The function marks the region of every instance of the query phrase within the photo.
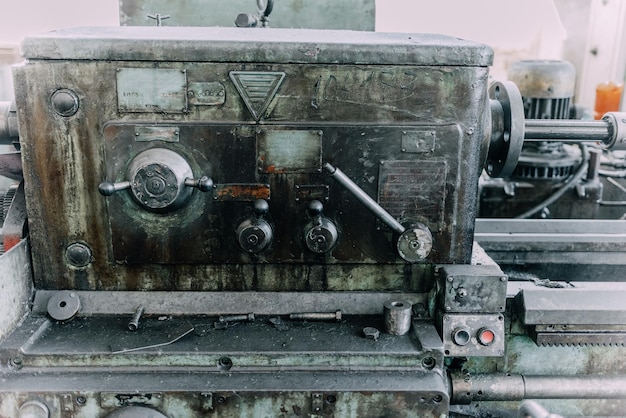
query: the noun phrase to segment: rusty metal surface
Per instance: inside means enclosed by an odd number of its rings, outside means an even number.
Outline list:
[[[17,416],[18,407],[28,400],[40,400],[51,407],[51,417],[94,418],[126,406],[141,405],[160,411],[174,411],[188,417],[295,416],[358,416],[427,417],[438,418],[447,413],[448,394],[440,379],[429,377],[418,379],[408,373],[360,372],[344,373],[339,376],[320,371],[314,376],[302,373],[266,374],[246,374],[233,379],[226,373],[177,373],[161,374],[134,372],[132,376],[107,372],[90,374],[57,373],[36,377],[26,375],[13,378],[11,387],[1,392],[0,412],[5,416]],[[95,381],[105,381],[104,393],[93,390]],[[378,384],[398,390],[381,392],[376,390]],[[42,377],[51,384],[56,385],[56,389],[41,385]],[[25,394],[18,392],[25,387],[32,388],[32,392]],[[147,389],[138,392],[136,384]],[[261,384],[273,385],[274,391]]]
[[[70,61],[85,57],[90,32],[67,32],[27,41],[25,45],[43,49],[49,40],[56,45],[54,52],[38,54],[28,46],[29,64],[15,70],[16,82],[21,88],[17,100],[22,120],[24,158],[28,165],[25,175],[31,187],[27,190],[36,283],[39,288],[97,290],[401,290],[424,291],[429,288],[429,266],[407,266],[396,254],[387,228],[378,229],[371,215],[323,174],[307,172],[317,167],[318,149],[323,160],[342,168],[367,194],[377,198],[380,167],[384,161],[409,161],[446,171],[445,179],[426,192],[428,199],[442,205],[442,209],[422,214],[422,188],[404,199],[396,216],[419,220],[431,229],[434,243],[429,262],[462,263],[470,261],[481,145],[485,136],[485,112],[488,48],[447,38],[418,36],[402,41],[394,35],[359,36],[359,47],[350,49],[359,57],[341,55],[341,62],[355,58],[355,62],[392,62],[384,66],[353,65],[239,64],[201,62],[203,47],[235,55],[244,35],[227,30],[155,32],[146,28],[129,30],[103,29],[92,58],[117,59],[130,52],[122,44],[107,50],[107,42],[126,38],[135,61]],[[131,160],[143,150],[159,146],[174,150],[188,161],[196,178],[208,174],[216,184],[268,184],[271,197],[267,219],[275,227],[273,244],[255,258],[240,251],[234,232],[239,222],[251,214],[251,202],[222,199],[195,190],[186,206],[167,215],[142,210],[124,190],[106,199],[97,192],[101,181],[123,181]],[[225,101],[220,106],[190,105],[188,113],[177,114],[120,112],[114,85],[118,68],[154,68],[154,63],[138,61],[144,52],[157,62],[157,68],[186,71],[187,83],[209,82],[224,85]],[[259,134],[275,128],[322,132],[321,141],[311,148],[306,158],[283,173],[259,172]],[[283,71],[287,75],[257,126],[229,75],[232,71]],[[306,251],[299,234],[309,220],[304,189],[324,198],[324,215],[339,225],[339,240],[331,253],[321,256]],[[75,116],[61,117],[49,108],[47,99],[60,85],[75,92],[81,105]],[[296,45],[284,40],[272,49],[291,57],[288,61],[300,61],[301,46],[326,45],[330,36],[306,32]],[[76,241],[88,246],[94,256],[91,264],[81,267],[69,266],[63,256],[68,246]],[[403,132],[436,132],[432,145],[407,147],[409,141],[420,141]],[[179,140],[135,140],[137,132],[159,132],[169,135],[173,128]],[[169,62],[163,58],[188,57],[188,48],[200,48],[194,62]],[[260,40],[248,39],[247,47],[259,47],[278,36],[276,32]],[[397,42],[394,58],[378,56],[389,42]],[[426,170],[413,181],[429,182],[433,175]],[[421,65],[396,65],[410,58]],[[337,53],[347,44],[331,43]],[[198,42],[214,36],[217,42]],[[384,172],[388,179],[398,168]],[[282,32],[286,40],[295,32]],[[241,40],[225,42],[231,35]],[[282,162],[289,154],[278,154]]]
[[[258,315],[286,315],[292,312],[303,311],[329,311],[340,309],[346,315],[375,315],[381,313],[384,304],[391,296],[384,292],[334,292],[330,291],[320,292],[235,292],[222,291],[218,292],[188,292],[158,291],[144,292],[74,291],[80,300],[82,316],[101,315],[130,314],[134,312],[137,306],[144,306],[147,313],[163,315],[208,315],[239,314],[243,308]],[[49,299],[61,291],[52,291],[38,290],[34,297],[32,309],[33,313],[46,314]],[[426,295],[422,293],[394,293],[394,297],[407,300],[423,310],[427,304]]]
[[[432,325],[426,322],[415,321],[409,336],[381,335],[378,341],[367,340],[360,331],[365,325],[382,326],[382,317],[354,317],[331,323],[288,321],[288,329],[278,329],[265,316],[250,323],[237,323],[222,329],[214,328],[212,317],[174,318],[146,317],[142,322],[142,327],[132,333],[126,328],[127,318],[120,316],[81,317],[69,323],[56,323],[44,317],[31,316],[20,329],[1,344],[0,354],[3,364],[14,364],[10,378],[0,389],[0,413],[16,417],[16,409],[28,400],[38,400],[51,407],[51,417],[65,417],[70,407],[74,417],[98,416],[122,406],[141,405],[172,414],[187,416],[207,416],[198,414],[213,414],[217,416],[280,415],[286,407],[303,415],[344,416],[360,411],[364,414],[438,417],[447,412],[449,401],[440,342]],[[142,343],[144,336],[167,331],[163,323],[191,323],[195,331],[168,345],[129,352],[113,353],[110,346]],[[93,371],[77,370],[81,365],[91,367]],[[94,366],[107,367],[97,371]]]

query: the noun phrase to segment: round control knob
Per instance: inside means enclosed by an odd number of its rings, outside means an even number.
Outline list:
[[[398,253],[405,261],[413,263],[423,261],[430,253],[432,249],[432,235],[426,226],[418,223],[412,227],[405,230],[398,239],[397,244],[397,249]]]
[[[322,216],[323,209],[323,205],[320,201],[314,200],[309,203],[308,212],[312,219],[304,228],[304,241],[307,248],[312,252],[320,254],[328,252],[335,246],[338,238],[338,231],[336,225],[332,221],[327,218]]]
[[[269,212],[269,204],[264,199],[257,199],[254,204],[254,216],[247,219],[240,223],[236,230],[236,234],[240,247],[245,251],[249,253],[259,253],[268,247],[272,241],[273,237],[273,231],[269,223],[262,217]]]
[[[142,152],[133,160],[129,168],[130,191],[135,200],[147,209],[158,212],[164,212],[176,209],[188,201],[194,189],[186,187],[185,180],[193,177],[192,171],[186,160],[174,151],[162,148],[154,148]]]
[[[175,210],[183,206],[191,198],[194,187],[203,192],[207,192],[213,188],[213,180],[204,175],[199,179],[194,179],[190,165],[182,156],[171,150],[163,148],[153,148],[142,152],[133,159],[128,170],[128,181],[113,183],[106,181],[101,183],[98,188],[100,193],[105,196],[109,196],[121,190],[129,189],[134,200],[147,210],[163,213]]]

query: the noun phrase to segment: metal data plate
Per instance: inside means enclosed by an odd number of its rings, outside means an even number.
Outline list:
[[[117,99],[119,112],[144,113],[183,113],[187,110],[186,71],[177,69],[129,68],[117,68]]]
[[[190,82],[188,94],[190,104],[197,106],[203,105],[212,106],[220,105],[225,103],[226,94],[224,85],[218,82]]]
[[[275,174],[284,173],[315,173],[321,171],[322,151],[322,130],[265,129],[257,135],[258,172]]]
[[[392,215],[397,218],[403,218],[408,214],[417,213],[420,217],[419,221],[425,222],[430,229],[436,231],[443,227],[447,168],[446,161],[420,160],[411,161],[382,161],[380,165],[378,196],[378,202]]]
[[[169,142],[179,142],[180,131],[178,127],[172,126],[135,126],[135,141],[144,142],[158,141]]]

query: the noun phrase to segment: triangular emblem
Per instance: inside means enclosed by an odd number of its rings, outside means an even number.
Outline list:
[[[238,71],[231,71],[229,74],[232,81],[247,107],[257,121],[258,121],[267,109],[279,88],[285,76],[284,72],[239,71]]]

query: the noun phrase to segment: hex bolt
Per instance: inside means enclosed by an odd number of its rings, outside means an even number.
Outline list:
[[[139,327],[140,320],[144,312],[144,308],[141,304],[136,310],[131,320],[128,324],[128,329],[131,331],[136,331]]]
[[[249,313],[245,314],[225,315],[220,315],[218,320],[220,321],[218,322],[254,322],[255,320],[255,314],[253,313]]]
[[[292,313],[288,316],[290,320],[303,320],[326,321],[341,321],[342,317],[342,313],[341,310],[338,310],[334,312],[312,312]]]
[[[18,370],[22,369],[23,365],[23,361],[21,357],[15,357],[10,359],[9,365],[13,368],[17,370]]]
[[[363,329],[363,333],[366,339],[368,339],[376,341],[378,340],[380,336],[380,332],[377,328],[373,327],[366,327],[364,328]]]

